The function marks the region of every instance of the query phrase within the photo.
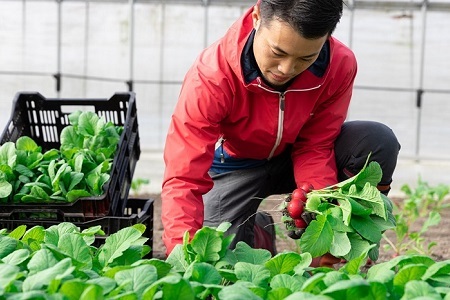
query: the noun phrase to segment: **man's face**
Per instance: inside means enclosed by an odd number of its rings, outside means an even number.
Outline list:
[[[252,13],[256,33],[254,38],[253,49],[256,61],[265,80],[270,84],[274,86],[282,86],[312,65],[317,58],[322,48],[328,37],[326,36],[316,39],[305,39],[288,24],[275,18],[266,24],[262,24],[259,15],[259,9],[255,8],[253,15]]]

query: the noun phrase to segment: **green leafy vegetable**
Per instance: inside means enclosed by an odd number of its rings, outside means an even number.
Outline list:
[[[27,136],[19,137],[15,143],[7,142],[0,146],[0,202],[8,203],[46,203],[62,201],[72,202],[82,197],[99,196],[104,193],[103,188],[110,178],[111,168],[123,128],[106,121],[95,113],[76,111],[69,115],[70,125],[63,128],[60,138],[61,144],[59,150],[51,149],[42,154],[42,148],[34,140]]]
[[[300,239],[300,247],[303,252],[309,252],[314,258],[329,252],[335,256],[349,260],[358,257],[370,247],[369,257],[374,261],[378,259],[379,246],[383,231],[396,227],[395,220],[392,214],[392,205],[387,197],[379,192],[376,186],[381,178],[382,174],[381,168],[377,162],[371,162],[355,176],[337,184],[320,190],[313,190],[307,194],[306,211],[316,214],[316,219],[311,222]]]

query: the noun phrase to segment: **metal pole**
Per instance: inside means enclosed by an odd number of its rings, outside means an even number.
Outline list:
[[[209,25],[208,27],[209,19],[209,0],[202,0],[204,7],[205,7],[204,12],[204,47],[206,47],[208,43],[208,39]]]
[[[61,21],[62,1],[64,0],[56,0],[57,2],[57,9],[58,7],[57,16],[57,71],[55,75],[54,73],[54,77],[56,80],[56,93],[58,98],[60,97],[61,85],[61,47],[62,41],[61,43],[62,29]]]
[[[349,3],[348,7],[350,11],[349,31],[349,45],[348,43],[349,48],[352,48],[353,44],[353,40],[354,26],[355,5],[354,0],[350,0]]]
[[[89,29],[90,19],[89,15],[90,11],[90,0],[86,0],[85,13],[85,20],[84,41],[84,48],[83,73],[84,77],[88,77],[88,64],[89,50],[88,52],[89,46]],[[83,78],[82,82],[83,92],[83,97],[87,97],[87,80]]]
[[[417,109],[416,137],[416,144],[415,151],[416,161],[419,161],[420,145],[420,140],[421,136],[420,136],[422,113],[422,104],[423,88],[424,74],[425,52],[426,36],[427,14],[428,0],[424,0],[422,4],[421,13],[422,11],[422,29],[420,54],[419,77],[419,81],[418,85],[416,105]]]
[[[133,91],[134,59],[134,6],[134,0],[129,0],[129,80],[127,83],[128,87],[128,91]]]
[[[160,45],[159,68],[159,77],[160,81],[163,81],[164,73],[163,68],[164,70],[164,57],[165,37],[165,33],[166,11],[166,5],[165,0],[162,0],[161,23],[161,41]],[[163,99],[163,84],[159,84],[158,110],[159,115],[162,116],[164,112],[163,105],[164,104]],[[163,120],[162,117],[158,123],[158,141],[163,141],[164,130],[163,129]],[[161,144],[161,148],[165,147]]]

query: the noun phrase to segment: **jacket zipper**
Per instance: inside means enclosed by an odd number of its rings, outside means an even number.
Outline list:
[[[317,89],[321,87],[321,84],[318,85],[314,87],[306,89],[299,89],[287,90],[283,92],[274,91],[270,89],[263,86],[259,77],[257,79],[258,84],[256,85],[260,88],[269,92],[279,94],[279,115],[277,129],[277,135],[275,143],[267,159],[270,160],[273,156],[276,150],[280,144],[282,139],[283,134],[283,130],[285,103],[285,94],[289,92],[300,92],[309,91]]]
[[[275,151],[278,147],[280,144],[283,135],[283,131],[284,125],[283,127],[284,119],[285,99],[285,92],[281,92],[283,93],[279,93],[279,109],[278,120],[277,137],[274,145],[269,155],[268,159],[270,160],[273,156]]]

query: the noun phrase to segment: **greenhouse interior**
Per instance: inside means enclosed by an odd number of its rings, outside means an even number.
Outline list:
[[[0,5],[0,37],[2,41],[0,60],[1,124],[4,128],[11,116],[14,96],[19,92],[35,91],[47,98],[110,98],[115,92],[135,91],[138,117],[140,140],[141,155],[136,168],[135,177],[148,179],[149,183],[145,188],[152,192],[160,192],[164,165],[162,154],[168,126],[185,73],[201,50],[217,40],[240,15],[253,5],[255,1],[196,0],[1,0]],[[386,1],[354,0],[344,2],[344,14],[333,35],[354,51],[358,62],[358,72],[347,120],[373,120],[385,123],[395,132],[402,146],[392,184],[394,194],[405,184],[415,184],[419,178],[433,184],[450,183],[450,119],[448,115],[450,90],[448,84],[450,76],[450,41],[444,29],[450,27],[450,0],[420,0]]]
[[[450,299],[450,5],[448,0],[7,0],[0,0],[0,232],[0,300],[26,299],[65,300],[117,299],[220,300],[329,299],[393,300]],[[297,26],[306,19],[307,27]]]

